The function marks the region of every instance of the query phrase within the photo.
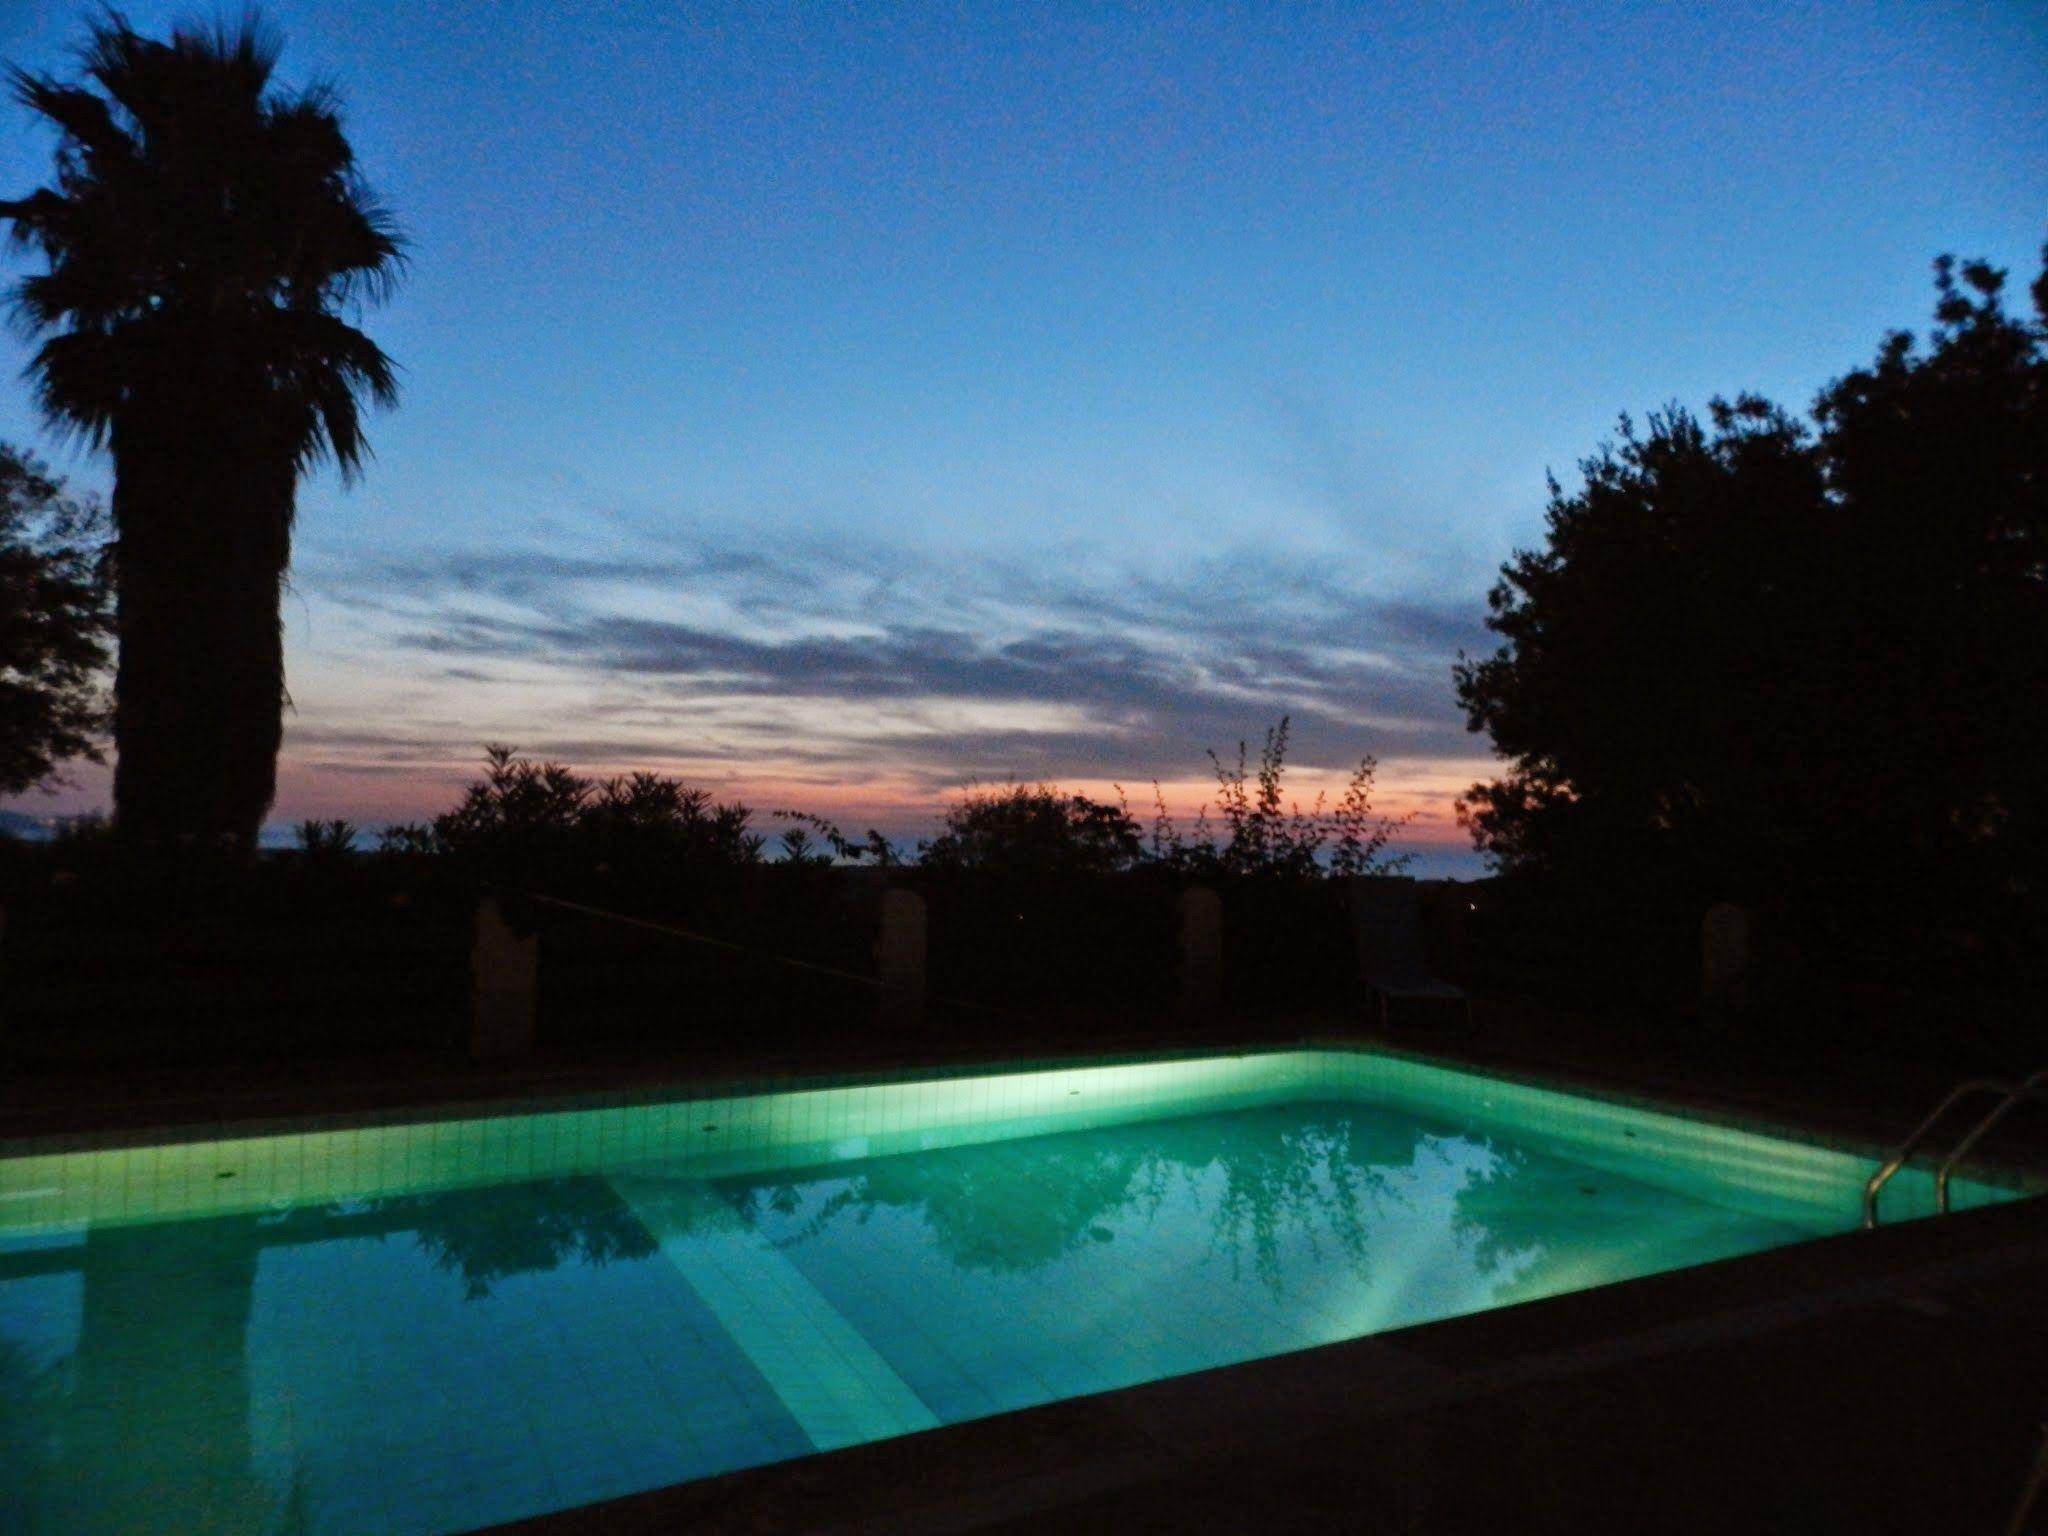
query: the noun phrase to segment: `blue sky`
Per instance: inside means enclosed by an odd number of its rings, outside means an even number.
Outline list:
[[[1485,769],[1484,743],[1463,733],[1448,679],[1457,648],[1483,646],[1484,587],[1513,547],[1539,538],[1547,469],[1567,477],[1621,413],[1753,387],[1799,406],[1896,326],[1925,323],[1935,253],[1981,254],[2031,277],[2048,218],[2048,5],[687,6],[644,0],[410,4],[301,0],[267,7],[287,41],[283,75],[338,84],[365,169],[412,234],[411,278],[369,327],[405,368],[402,409],[372,424],[377,460],[360,486],[308,485],[288,621],[292,696],[279,814],[387,818],[443,804],[487,738],[607,768],[662,767],[764,805],[792,801],[911,832],[950,788],[1011,775],[1195,790],[1203,755],[1292,712],[1306,787],[1374,751],[1389,803],[1419,809],[1422,841],[1455,841],[1447,797]],[[79,7],[18,0],[0,11],[0,57],[57,67],[81,29]],[[27,440],[86,487],[107,473],[35,427],[14,337],[0,344],[0,436]],[[50,142],[18,112],[0,118],[0,180],[12,195],[41,178]],[[89,773],[41,808],[103,799],[104,777]],[[131,5],[144,31],[193,7]]]

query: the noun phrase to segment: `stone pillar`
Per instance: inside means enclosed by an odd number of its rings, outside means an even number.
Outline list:
[[[1183,890],[1178,897],[1178,1011],[1181,1022],[1199,1026],[1214,1022],[1221,1009],[1222,973],[1222,908],[1216,891],[1195,885]]]
[[[536,1033],[538,966],[538,934],[518,934],[507,920],[499,898],[487,895],[479,903],[471,960],[472,986],[471,1055],[482,1059],[523,1054],[533,1049]]]
[[[1746,907],[1731,903],[1720,903],[1708,909],[1702,924],[1701,967],[1701,1015],[1703,1024],[1709,1031],[1724,1031],[1745,1021],[1756,1003],[1756,939],[1752,914]]]
[[[878,978],[882,985],[878,998],[878,1023],[888,1031],[917,1031],[924,1026],[926,997],[926,905],[920,893],[901,887],[882,891],[877,949]]]

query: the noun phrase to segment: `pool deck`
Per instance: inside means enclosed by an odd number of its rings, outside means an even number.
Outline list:
[[[1821,1241],[805,1458],[501,1527],[540,1536],[603,1531],[1066,1531],[1705,1532],[2003,1532],[2048,1419],[2048,1199]],[[451,1059],[424,1071],[343,1070],[297,1075],[160,1074],[82,1082],[0,1081],[0,1138],[599,1092],[676,1082],[675,1064],[622,1061],[563,1071],[546,1062],[490,1067]],[[1933,1096],[1909,1081],[1893,1100],[1845,1085],[1749,1092],[1739,1061],[1725,1071],[1603,1070],[1600,1060],[1487,1034],[1372,1041],[1350,1028],[1349,1044],[1392,1044],[1445,1061],[1569,1082],[1708,1112],[1777,1120],[1850,1141],[1894,1138]],[[811,1062],[811,1070],[909,1068],[948,1059],[937,1050],[918,1057]],[[719,1064],[719,1076],[791,1073],[794,1063]]]
[[[1251,1021],[1224,1018],[1207,1030],[1145,1031],[1121,1037],[1050,1029],[1031,1043],[965,1050],[936,1029],[919,1038],[891,1040],[855,1030],[777,1054],[743,1043],[682,1041],[668,1051],[627,1051],[596,1055],[556,1048],[509,1060],[479,1061],[451,1052],[296,1062],[137,1067],[119,1062],[24,1068],[8,1060],[0,1032],[0,1139],[451,1106],[497,1100],[674,1087],[705,1079],[770,1079],[840,1073],[907,1073],[930,1067],[1009,1066],[1034,1058],[1131,1053],[1165,1055],[1282,1046],[1317,1040],[1418,1052],[1450,1065],[1532,1075],[1691,1109],[1800,1125],[1880,1144],[1890,1144],[1962,1074],[1987,1066],[1902,1065],[1877,1055],[1831,1061],[1822,1069],[1735,1042],[1629,1042],[1577,1030],[1572,1015],[1536,1014],[1478,998],[1478,1028],[1373,1030],[1340,1015],[1294,1015]],[[2003,1145],[2044,1130],[2040,1117],[2014,1117],[1998,1138]],[[2035,1134],[2043,1168],[2048,1171],[2048,1139]]]

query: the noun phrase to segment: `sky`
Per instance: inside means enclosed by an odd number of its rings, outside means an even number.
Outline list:
[[[493,740],[601,773],[654,768],[770,811],[787,805],[914,838],[965,785],[1021,779],[1197,804],[1207,758],[1291,716],[1296,790],[1336,787],[1366,753],[1426,870],[1471,865],[1451,801],[1491,765],[1454,702],[1456,656],[1487,650],[1485,592],[1503,559],[1542,539],[1546,474],[1566,480],[1627,413],[1754,388],[1799,408],[1896,328],[1926,325],[1935,254],[1982,255],[2030,280],[2048,224],[2048,4],[1184,5],[681,5],[672,0],[274,0],[286,81],[337,85],[364,171],[411,237],[405,286],[362,322],[403,367],[401,408],[370,423],[375,459],[356,486],[322,473],[304,485],[286,625],[290,697],[275,818],[416,819],[448,805]],[[105,489],[109,469],[37,423],[19,335],[0,340],[0,438],[30,445],[81,489]],[[0,59],[62,69],[83,28],[79,5],[0,0]],[[46,175],[52,139],[13,108],[0,111],[0,192],[17,196]],[[102,770],[15,807],[64,813],[107,803]],[[141,31],[212,10],[140,0],[125,9]]]

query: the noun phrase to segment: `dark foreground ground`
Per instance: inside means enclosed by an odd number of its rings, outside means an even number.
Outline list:
[[[0,1137],[417,1106],[728,1078],[758,1078],[1050,1057],[1260,1045],[1314,1038],[1373,1039],[1380,1033],[1353,1016],[1289,1013],[1263,1017],[1229,1016],[1204,1029],[1175,1025],[1119,1030],[1098,1019],[1033,1021],[1000,1044],[935,1023],[916,1036],[885,1036],[859,1015],[780,1034],[781,1046],[746,1033],[717,1034],[692,1026],[667,1043],[623,1047],[549,1046],[510,1062],[478,1062],[453,1049],[140,1066],[100,1052],[56,1060],[39,1050],[15,1051],[0,1017]],[[2030,1054],[1805,1047],[1769,1038],[1702,1039],[1696,1031],[1652,1030],[1516,1001],[1477,998],[1469,1025],[1453,1014],[1399,1021],[1383,1037],[1388,1043],[1452,1060],[1553,1075],[1676,1103],[1795,1123],[1885,1145],[1895,1142],[1960,1078],[1985,1073],[2011,1076],[2048,1063],[2048,1035],[2036,1062]],[[2048,1163],[2048,1113],[2011,1118],[1993,1151],[2030,1151]]]
[[[2048,1199],[1834,1239],[819,1456],[524,1523],[536,1536],[601,1531],[1156,1531],[1997,1533],[2006,1530],[2048,1420]],[[749,1054],[743,1041],[682,1058],[635,1055],[483,1066],[456,1057],[206,1070],[17,1072],[0,1077],[0,1136],[449,1102],[731,1075],[858,1069],[963,1057],[939,1039],[881,1049],[854,1032],[791,1060]],[[1521,1009],[1480,1008],[1475,1028],[1398,1034],[1403,1047],[1810,1126],[1844,1137],[1893,1142],[1953,1080],[1953,1069],[1863,1057],[1816,1063],[1757,1044],[1618,1042],[1609,1029]],[[1359,1033],[1354,1025],[1294,1018],[1162,1040],[1066,1040],[1053,1028],[1021,1055]],[[2015,1120],[2014,1152],[2040,1146]],[[2027,1529],[2048,1532],[2048,1499]]]

